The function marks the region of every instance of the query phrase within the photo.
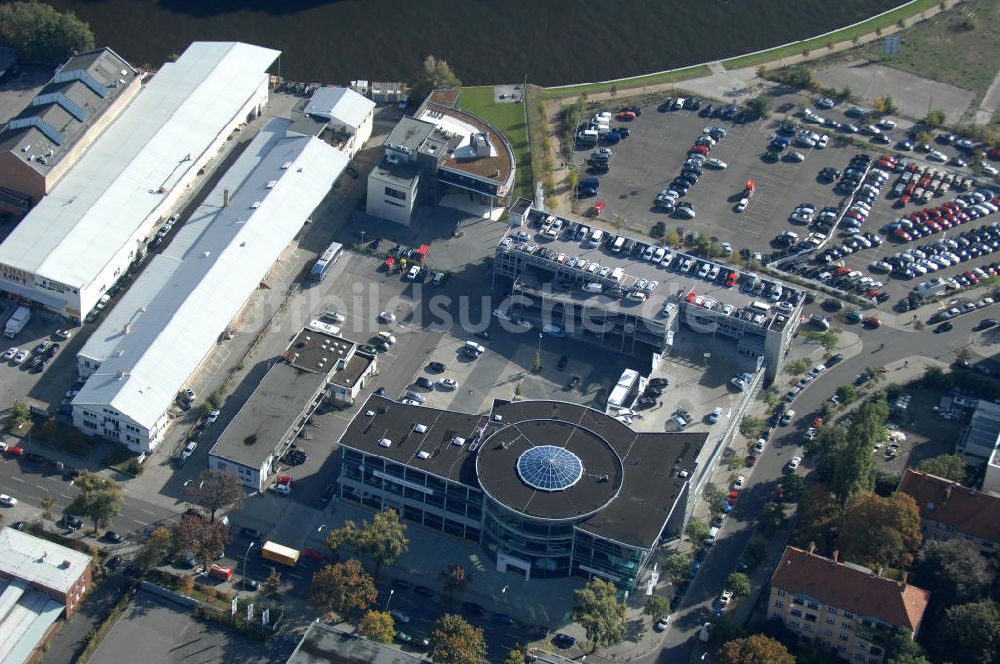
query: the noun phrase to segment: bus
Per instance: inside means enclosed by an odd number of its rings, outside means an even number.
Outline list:
[[[339,259],[343,253],[343,245],[337,242],[333,242],[323,253],[316,262],[310,272],[310,280],[318,282],[324,279],[326,274],[329,270]]]
[[[292,567],[296,565],[300,555],[300,551],[270,541],[266,541],[261,550],[261,554],[263,558]]]

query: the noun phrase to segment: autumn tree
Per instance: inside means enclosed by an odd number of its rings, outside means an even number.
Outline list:
[[[154,568],[170,554],[173,547],[173,539],[170,531],[163,527],[159,527],[151,533],[135,557],[134,564],[141,572]]]
[[[377,576],[382,565],[391,565],[408,550],[409,541],[406,536],[407,526],[400,521],[396,510],[388,509],[375,515],[370,523],[365,521],[359,526],[352,520],[346,521],[343,527],[331,531],[328,535],[326,541],[328,547],[335,551],[345,544],[350,546],[360,553],[369,555],[375,562],[374,574]]]
[[[74,483],[81,491],[66,509],[72,514],[86,517],[92,519],[95,534],[99,527],[105,527],[120,513],[123,502],[121,485],[113,480],[91,472],[84,472],[75,479]]]
[[[462,83],[454,73],[447,61],[438,58],[433,55],[428,55],[423,61],[421,69],[411,84],[411,94],[418,103],[434,90],[443,89],[449,89],[461,87]]]
[[[434,625],[429,638],[431,645],[429,654],[432,661],[436,664],[481,664],[485,662],[487,649],[482,628],[474,627],[467,622],[462,616],[454,614],[445,614]]]
[[[455,592],[461,592],[470,580],[464,567],[458,564],[454,564],[448,566],[439,572],[439,578],[448,595],[449,603]]]
[[[308,603],[315,608],[327,612],[334,612],[341,615],[346,615],[355,610],[363,611],[376,600],[378,595],[372,576],[366,573],[360,561],[353,559],[340,563],[328,564],[314,574],[311,583]]]
[[[184,487],[183,492],[186,500],[203,508],[210,513],[210,521],[214,522],[217,511],[237,508],[245,500],[246,492],[239,478],[236,474],[223,471],[203,470],[197,480]]]
[[[391,643],[395,635],[395,627],[394,620],[388,612],[384,611],[376,611],[372,610],[367,612],[362,619],[359,626],[359,630],[362,635],[370,640],[385,644]]]
[[[626,622],[626,605],[617,599],[617,591],[613,583],[594,576],[585,587],[574,591],[575,602],[572,614],[574,620],[584,627],[588,641],[593,645],[593,652],[599,647],[616,643],[624,637]]]
[[[832,531],[841,517],[842,509],[839,503],[824,484],[818,483],[813,485],[799,502],[797,510],[798,522],[797,531],[798,539],[805,542],[824,540],[826,535]]]
[[[184,515],[173,528],[171,533],[173,541],[177,549],[189,552],[198,563],[207,569],[215,559],[223,553],[225,544],[232,539],[228,528],[220,522],[210,522],[192,515]]]
[[[992,578],[986,560],[964,541],[954,539],[947,541],[930,540],[924,545],[915,564],[912,577],[914,584],[931,592],[930,609],[934,615],[939,615],[953,605],[970,602],[983,596]]]
[[[897,492],[886,498],[873,494],[865,494],[857,498],[848,508],[840,525],[838,545],[844,559],[872,566],[885,565],[904,569],[909,568],[922,541],[919,510],[915,500],[907,494]]]
[[[761,634],[753,634],[746,637],[729,641],[723,644],[716,657],[716,661],[722,664],[795,664],[796,660],[786,647],[776,640]]]
[[[925,459],[918,463],[917,468],[919,471],[957,482],[962,482],[966,481],[967,464],[960,456],[953,454],[942,454],[937,456]]]
[[[653,622],[656,622],[670,614],[670,603],[665,597],[658,595],[649,595],[643,609],[643,613],[650,616]]]
[[[504,661],[504,664],[525,664],[529,659],[529,654],[521,644],[516,644],[514,648],[509,651]]]
[[[941,126],[945,121],[945,114],[939,110],[931,110],[925,118],[924,123],[928,126],[934,128]]]
[[[980,664],[988,662],[997,662],[1000,657],[1000,608],[996,603],[988,598],[977,602],[958,605],[948,609],[943,619],[938,623],[931,636],[929,647],[932,653],[937,655],[934,661],[949,662],[953,664]]]
[[[71,12],[61,13],[49,5],[34,1],[0,4],[0,43],[20,50],[21,61],[50,64],[61,64],[76,52],[84,52],[94,48],[94,36],[88,24],[77,17]]]

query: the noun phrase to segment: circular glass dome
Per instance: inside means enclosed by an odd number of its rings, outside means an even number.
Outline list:
[[[555,491],[562,490],[574,485],[582,477],[583,466],[581,461],[576,455],[564,448],[548,445],[540,445],[532,448],[522,453],[517,462],[517,470],[522,480],[531,487],[543,491]]]

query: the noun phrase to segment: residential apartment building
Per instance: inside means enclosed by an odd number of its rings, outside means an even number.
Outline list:
[[[901,629],[914,636],[918,633],[931,593],[902,581],[886,578],[860,565],[839,561],[836,552],[832,560],[795,547],[788,546],[772,576],[767,613],[768,619],[779,620],[802,639],[817,640],[836,651],[841,658],[861,664],[882,664],[886,656],[886,646],[890,637]]]
[[[904,471],[897,490],[913,497],[919,507],[921,519],[921,528],[925,539],[945,541],[957,539],[973,547],[984,557],[995,558],[1000,550],[1000,497],[960,485],[956,482],[908,468]]]

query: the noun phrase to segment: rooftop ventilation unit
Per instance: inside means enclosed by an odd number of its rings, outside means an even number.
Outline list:
[[[387,448],[391,446],[391,440],[386,438],[384,438],[379,441],[379,446]]]
[[[426,425],[417,423],[413,428],[414,432],[422,434],[427,432],[428,428]]]

